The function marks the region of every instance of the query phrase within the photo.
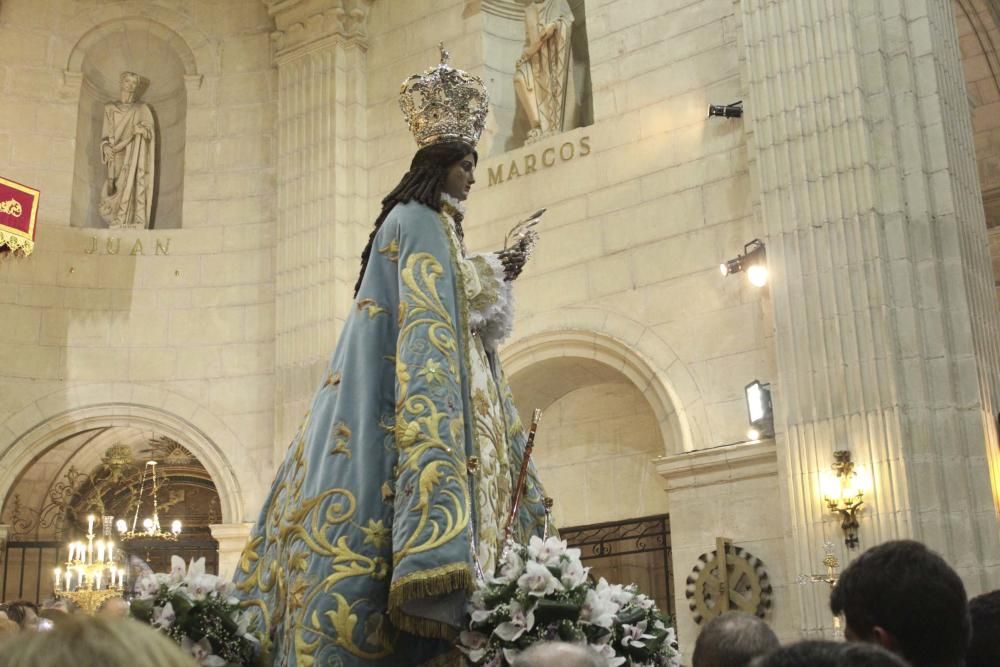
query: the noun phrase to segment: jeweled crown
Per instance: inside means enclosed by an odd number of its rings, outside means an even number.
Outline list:
[[[441,63],[423,73],[411,76],[402,83],[400,94],[400,106],[409,125],[410,130],[420,148],[444,141],[461,140],[475,147],[483,131],[488,110],[488,92],[481,78],[450,66],[448,62],[450,56],[441,44]]]

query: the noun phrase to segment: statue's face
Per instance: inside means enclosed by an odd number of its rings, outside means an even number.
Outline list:
[[[121,77],[120,83],[122,91],[132,93],[137,89],[139,82],[139,76],[132,74],[126,74]]]
[[[475,182],[474,172],[476,165],[476,159],[474,153],[470,152],[465,156],[449,167],[445,184],[443,189],[445,193],[461,201],[467,199],[472,186]]]

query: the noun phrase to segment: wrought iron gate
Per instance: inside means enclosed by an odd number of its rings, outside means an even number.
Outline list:
[[[584,564],[591,567],[591,576],[596,578],[603,576],[612,583],[636,583],[641,591],[655,599],[660,609],[674,617],[675,611],[672,576],[672,564],[669,515],[657,515],[623,521],[601,523],[560,529],[560,537],[568,542],[568,546],[581,549],[581,558]]]

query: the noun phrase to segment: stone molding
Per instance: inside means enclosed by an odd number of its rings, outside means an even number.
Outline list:
[[[239,522],[241,523],[213,524],[209,526],[212,537],[219,543],[219,575],[228,580],[234,574],[243,550],[253,526],[251,523]]]
[[[5,497],[24,468],[61,438],[92,426],[121,425],[147,427],[161,432],[184,445],[201,461],[211,476],[219,495],[223,520],[242,518],[247,504],[243,488],[226,452],[238,452],[243,449],[238,439],[221,420],[209,411],[190,399],[157,387],[120,383],[85,385],[86,389],[68,386],[63,390],[45,396],[8,417],[0,426],[0,460],[5,463],[0,469],[0,497]]]
[[[331,43],[342,43],[367,49],[367,20],[373,0],[263,0],[269,13],[275,20],[276,29],[271,35],[274,57],[279,63],[294,58]]]
[[[663,429],[667,415],[666,406],[672,406],[680,423],[683,451],[692,451],[707,443],[708,419],[701,390],[686,364],[656,332],[637,321],[601,308],[567,308],[557,312],[533,315],[517,320],[516,339],[504,345],[500,353],[507,376],[511,378],[529,366],[554,356],[566,356],[572,349],[577,355],[599,361],[621,371],[644,393]]]
[[[667,493],[693,488],[703,489],[715,485],[726,485],[745,480],[778,475],[778,466],[776,442],[772,439],[757,442],[723,446],[662,457],[656,460],[656,472],[665,480]]]

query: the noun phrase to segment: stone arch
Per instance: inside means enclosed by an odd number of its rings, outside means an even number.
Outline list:
[[[966,87],[972,113],[972,127],[986,222],[990,231],[992,247],[1000,236],[1000,135],[996,130],[994,120],[1000,112],[1000,0],[952,0],[957,27]]]
[[[618,371],[632,382],[646,398],[658,421],[663,442],[669,447],[677,439],[671,437],[670,415],[675,415],[682,445],[671,451],[663,451],[664,455],[697,449],[707,445],[704,434],[707,420],[700,389],[689,370],[672,349],[654,332],[640,323],[617,314],[594,308],[570,308],[554,313],[532,316],[518,322],[516,339],[501,351],[505,372],[512,378],[529,367],[543,361],[563,357],[575,357],[594,360]]]
[[[207,37],[191,19],[169,9],[141,1],[133,0],[112,6],[103,5],[85,10],[72,19],[71,24],[77,28],[66,41],[62,43],[63,52],[57,55],[57,62],[66,62],[65,69],[68,73],[80,73],[82,64],[88,50],[111,34],[133,27],[142,29],[170,44],[184,65],[186,76],[212,75],[217,73],[219,68],[218,58]]]
[[[225,452],[241,451],[239,441],[223,422],[196,403],[184,397],[155,387],[109,384],[86,386],[86,398],[77,394],[80,389],[67,388],[42,398],[9,417],[2,429],[15,435],[0,445],[0,459],[4,464],[0,471],[0,497],[5,497],[25,468],[56,443],[71,434],[98,425],[140,426],[154,429],[186,446],[202,463],[211,476],[218,492],[223,523],[229,524],[243,521],[246,504],[245,492]]]

